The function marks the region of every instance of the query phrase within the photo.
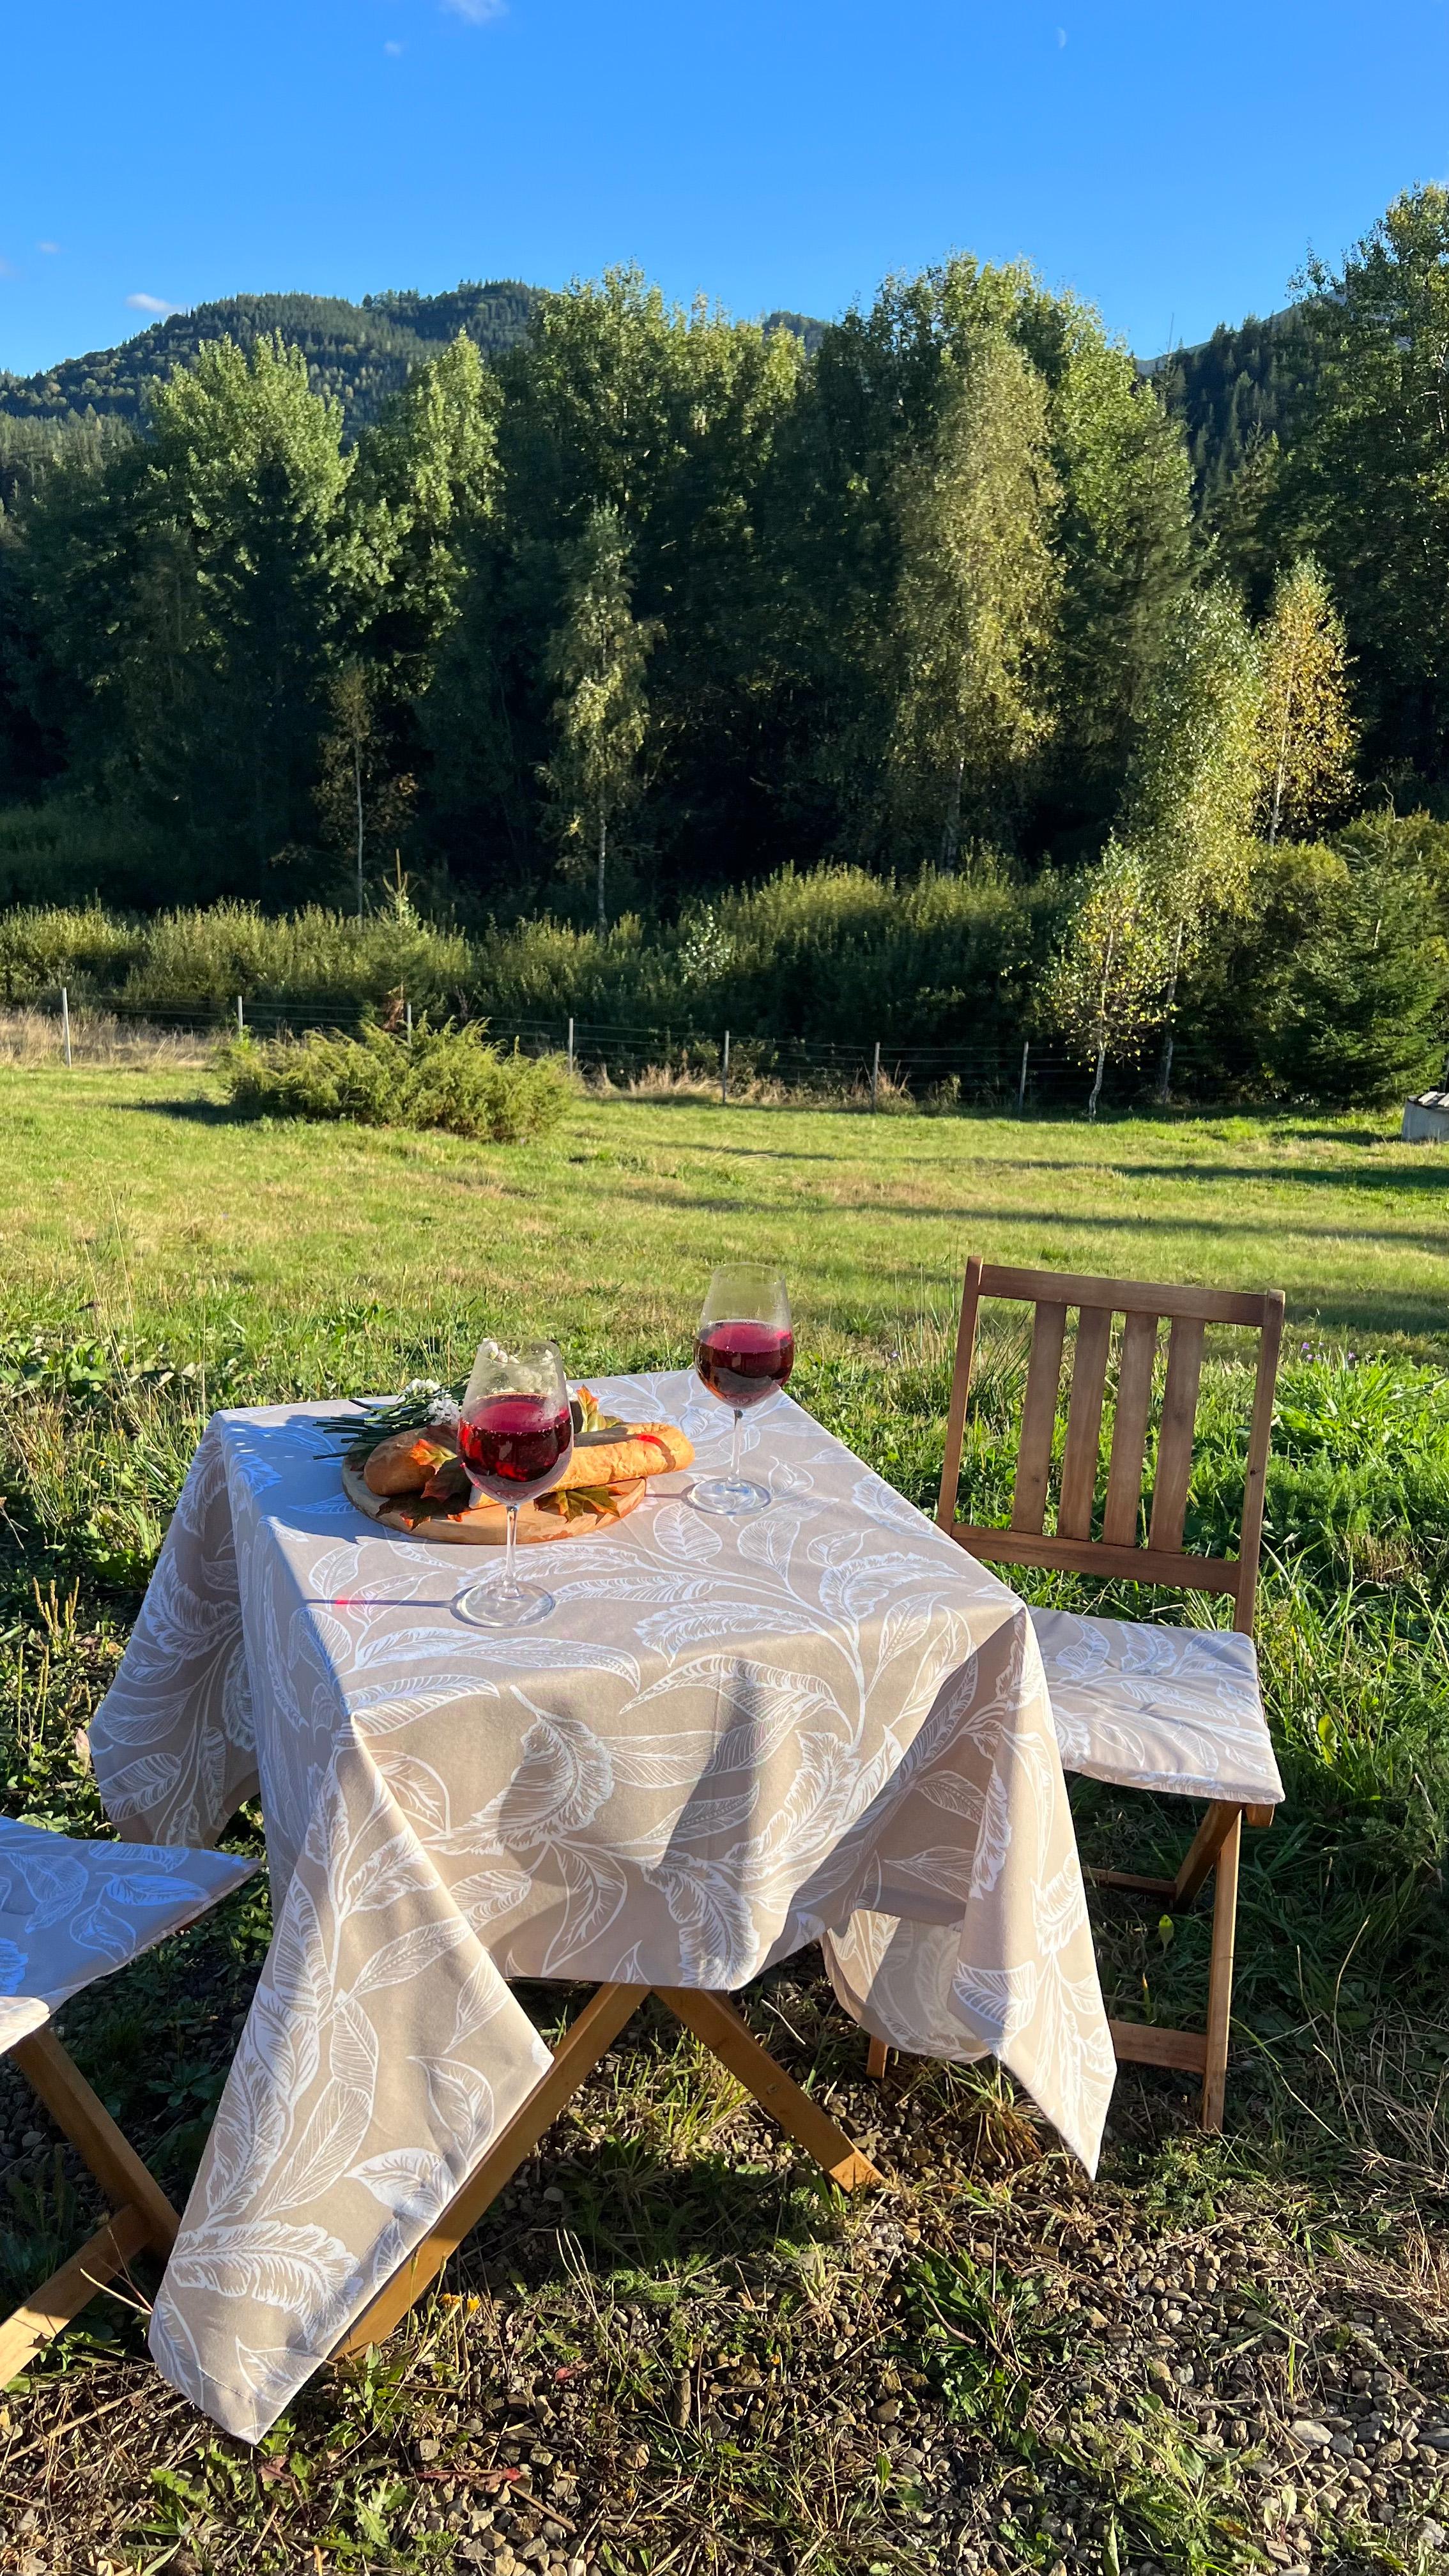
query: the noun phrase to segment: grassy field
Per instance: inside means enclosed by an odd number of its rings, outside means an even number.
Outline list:
[[[0,1218],[9,1248],[2,1294],[17,1321],[42,1311],[68,1321],[88,1298],[201,1349],[219,1311],[235,1314],[279,1352],[312,1358],[322,1321],[362,1305],[375,1325],[463,1348],[480,1314],[531,1318],[563,1335],[582,1363],[600,1342],[659,1350],[687,1334],[697,1287],[714,1257],[755,1252],[786,1264],[807,1332],[884,1340],[950,1305],[967,1251],[1104,1273],[1285,1287],[1292,1321],[1306,1331],[1420,1351],[1449,1345],[1449,1164],[1431,1149],[1400,1145],[1389,1120],[1282,1117],[1081,1121],[881,1116],[627,1100],[582,1103],[563,1133],[538,1146],[495,1151],[439,1137],[234,1122],[200,1077],[77,1071],[0,1072]]]
[[[814,2187],[709,2062],[646,2016],[374,2369],[321,2377],[256,2458],[215,2437],[148,2373],[136,2316],[106,2302],[0,2404],[0,2570],[460,2569],[901,2576],[912,2566],[1103,2576],[1418,2568],[1449,2526],[1449,2160],[1442,1855],[1449,1832],[1449,1164],[1373,1119],[940,1120],[631,1100],[583,1101],[548,1144],[497,1150],[426,1137],[234,1122],[197,1068],[0,1072],[0,1794],[9,1812],[100,1828],[73,1740],[114,1666],[199,1427],[211,1405],[457,1374],[481,1328],[548,1327],[578,1370],[682,1358],[707,1267],[728,1252],[778,1258],[797,1297],[800,1396],[917,1501],[938,1473],[954,1300],[966,1251],[1132,1275],[1286,1287],[1292,1328],[1275,1439],[1260,1640],[1290,1806],[1247,1862],[1229,2136],[1204,2143],[1173,2077],[1125,2072],[1095,2190],[993,2076],[902,2064],[879,2092],[808,1958],[762,1981],[749,2006],[771,2047],[823,2091],[891,2176],[890,2193],[844,2209]],[[80,2060],[178,2192],[194,2164],[268,1935],[266,1896],[247,1892],[220,1919],[75,2003],[62,2025]],[[0,2065],[0,2304],[87,2230],[89,2192],[12,2074]],[[1115,1899],[1099,1919],[1104,1982],[1119,2006],[1187,2018],[1200,2001],[1206,1923]],[[1228,1338],[1212,1351],[1188,1538],[1222,1541],[1240,1495],[1244,1373]],[[1000,1332],[966,1471],[975,1516],[1003,1518],[1020,1346]],[[1143,1869],[1181,1844],[1182,1815],[1085,1791],[1078,1817],[1090,1853]]]

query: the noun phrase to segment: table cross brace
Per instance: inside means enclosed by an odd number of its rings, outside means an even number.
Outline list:
[[[646,1985],[606,1984],[598,1987],[567,2029],[544,2076],[486,2150],[480,2162],[420,2243],[376,2293],[334,2349],[334,2361],[381,2342],[400,2322],[580,2088],[652,1989]],[[843,2191],[878,2185],[881,2175],[835,2124],[771,2058],[724,1995],[697,1989],[657,1988],[660,1998],[726,2066]]]

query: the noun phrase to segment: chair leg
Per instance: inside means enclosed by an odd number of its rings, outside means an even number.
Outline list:
[[[1236,1805],[1218,1802],[1209,1806],[1175,1879],[1166,1890],[1179,1908],[1190,1904],[1201,1890],[1213,1868],[1226,1838],[1243,1811]]]
[[[889,2051],[886,2043],[876,2038],[871,2038],[868,2045],[867,2062],[867,2072],[870,2079],[878,2081],[884,2077],[887,2069]]]
[[[1210,1960],[1206,2058],[1202,2093],[1201,2124],[1205,2132],[1216,2133],[1222,2129],[1230,2026],[1242,1818],[1237,1812],[1218,1850]]]
[[[48,2025],[15,2044],[10,2055],[116,2208],[133,2207],[145,2222],[145,2241],[164,2257],[170,2252],[180,2224],[178,2214]]]
[[[0,2320],[0,2390],[7,2386],[148,2242],[147,2219],[130,2203],[114,2213],[104,2226],[59,2270],[32,2292],[8,2318]]]

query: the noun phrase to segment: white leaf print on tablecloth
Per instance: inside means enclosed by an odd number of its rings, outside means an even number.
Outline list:
[[[431,2223],[551,2063],[507,1977],[732,1988],[816,1936],[845,2009],[899,2048],[965,2060],[994,2046],[1089,2165],[1095,2157],[1113,2073],[1040,1656],[1022,1605],[792,1403],[779,1399],[746,1424],[748,1458],[777,1496],[772,1512],[739,1526],[698,1513],[677,1477],[606,1534],[570,1543],[549,1560],[556,1612],[535,1631],[468,1630],[452,1613],[460,1584],[488,1572],[426,1537],[384,1537],[342,1505],[311,1407],[219,1416],[207,1429],[122,1668],[90,1731],[101,1794],[129,1838],[206,1841],[261,1784],[277,1929],[151,2324],[161,2369],[231,2432],[255,2441]],[[729,1418],[690,1374],[593,1382],[602,1405],[626,1418],[684,1421],[707,1473],[728,1456]]]

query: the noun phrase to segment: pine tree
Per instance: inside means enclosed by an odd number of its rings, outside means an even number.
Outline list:
[[[598,928],[607,927],[607,868],[610,824],[640,793],[638,762],[648,734],[649,714],[643,683],[645,665],[660,631],[656,623],[636,620],[632,611],[628,557],[616,508],[608,504],[595,505],[572,557],[563,620],[550,639],[545,658],[546,675],[559,691],[553,710],[558,735],[554,757],[543,770],[564,852],[587,852],[595,869]]]
[[[1045,385],[1018,347],[992,333],[956,371],[928,447],[905,463],[896,481],[902,564],[895,606],[895,642],[903,674],[889,754],[901,810],[934,825],[938,863],[947,874],[956,868],[965,806],[979,825],[1011,812],[1025,760],[1052,730],[1042,675],[1059,605],[1060,576],[1051,541],[1060,492],[1048,453]]]
[[[1268,844],[1274,846],[1281,826],[1294,838],[1307,838],[1340,815],[1351,793],[1354,734],[1348,704],[1346,636],[1325,575],[1313,556],[1301,556],[1278,579],[1268,617],[1259,637],[1261,755]]]

